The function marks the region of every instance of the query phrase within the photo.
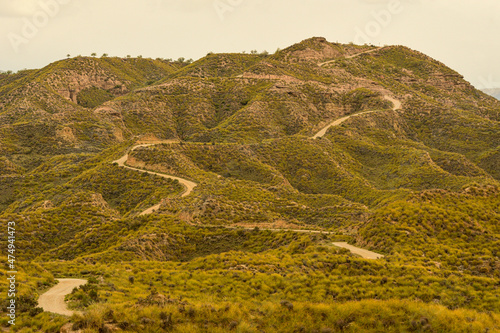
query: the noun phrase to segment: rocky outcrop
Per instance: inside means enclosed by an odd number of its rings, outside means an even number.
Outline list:
[[[459,74],[447,74],[439,72],[437,73],[432,73],[429,81],[435,86],[443,89],[451,91],[460,90],[466,88],[470,86],[464,79],[463,81],[463,76]]]
[[[56,131],[56,138],[61,139],[67,142],[74,143],[75,143],[78,141],[74,134],[72,129],[69,127],[64,127],[64,128],[57,130]]]
[[[318,61],[326,59],[330,59],[337,58],[345,56],[335,45],[328,42],[325,38],[321,37],[315,37],[304,41],[298,45],[303,46],[298,49],[289,52],[286,59],[292,61]]]
[[[55,75],[49,78],[49,84],[55,91],[66,99],[71,101],[77,104],[77,97],[79,92],[90,87],[97,87],[111,92],[116,95],[125,94],[128,90],[125,83],[104,73],[78,73],[74,71],[65,71],[55,76]]]
[[[95,193],[91,195],[90,202],[91,205],[99,208],[103,210],[107,210],[111,209],[109,205],[105,199],[103,198],[102,194],[98,193]]]

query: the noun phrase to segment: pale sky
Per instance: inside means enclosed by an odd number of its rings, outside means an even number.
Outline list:
[[[444,63],[465,76],[467,80],[479,88],[500,87],[500,35],[500,1],[495,0],[232,0],[0,0],[0,70],[17,70],[25,68],[40,68],[69,54],[73,56],[107,53],[111,56],[141,55],[147,57],[199,59],[209,52],[236,52],[256,50],[273,52],[278,48],[284,48],[309,37],[322,36],[333,42],[371,43],[375,45],[396,44],[404,45],[420,51]]]

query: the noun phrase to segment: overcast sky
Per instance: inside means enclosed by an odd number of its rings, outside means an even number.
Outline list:
[[[376,45],[401,44],[423,52],[443,62],[460,73],[478,88],[500,87],[500,38],[500,0],[233,0],[0,0],[0,70],[17,70],[25,68],[40,68],[56,60],[70,56],[107,53],[111,56],[142,55],[146,57],[177,58],[181,57],[198,59],[210,52],[237,52],[254,50],[274,52],[278,48],[283,48],[313,36],[322,36],[333,42],[372,43]]]

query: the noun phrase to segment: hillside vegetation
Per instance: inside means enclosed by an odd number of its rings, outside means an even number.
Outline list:
[[[192,63],[138,58],[73,58],[59,61],[41,69],[0,75],[0,221],[15,221],[21,299],[26,300],[14,332],[113,332],[264,332],[500,332],[500,228],[500,101],[473,88],[460,74],[424,54],[402,46],[375,47],[331,43],[322,38],[312,38],[272,54],[210,54]],[[60,277],[88,278],[89,283],[68,295],[69,306],[82,312],[69,318],[36,309],[36,298]],[[331,243],[344,242],[384,255],[381,259],[367,260]],[[192,181],[198,186],[187,196],[181,179]],[[133,168],[160,173],[156,175],[139,172]],[[123,157],[126,168],[114,162]],[[2,296],[8,285],[0,283]],[[8,326],[4,313],[0,325]],[[160,176],[169,175],[181,178],[176,180]]]

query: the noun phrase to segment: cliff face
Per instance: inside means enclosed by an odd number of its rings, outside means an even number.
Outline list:
[[[52,75],[46,79],[50,88],[54,89],[58,94],[74,103],[78,103],[77,96],[83,90],[92,87],[94,87],[109,91],[116,96],[122,95],[128,92],[127,85],[131,85],[129,82],[123,82],[115,78],[111,78],[103,73],[87,73],[83,74],[71,71],[67,71],[56,75]]]

